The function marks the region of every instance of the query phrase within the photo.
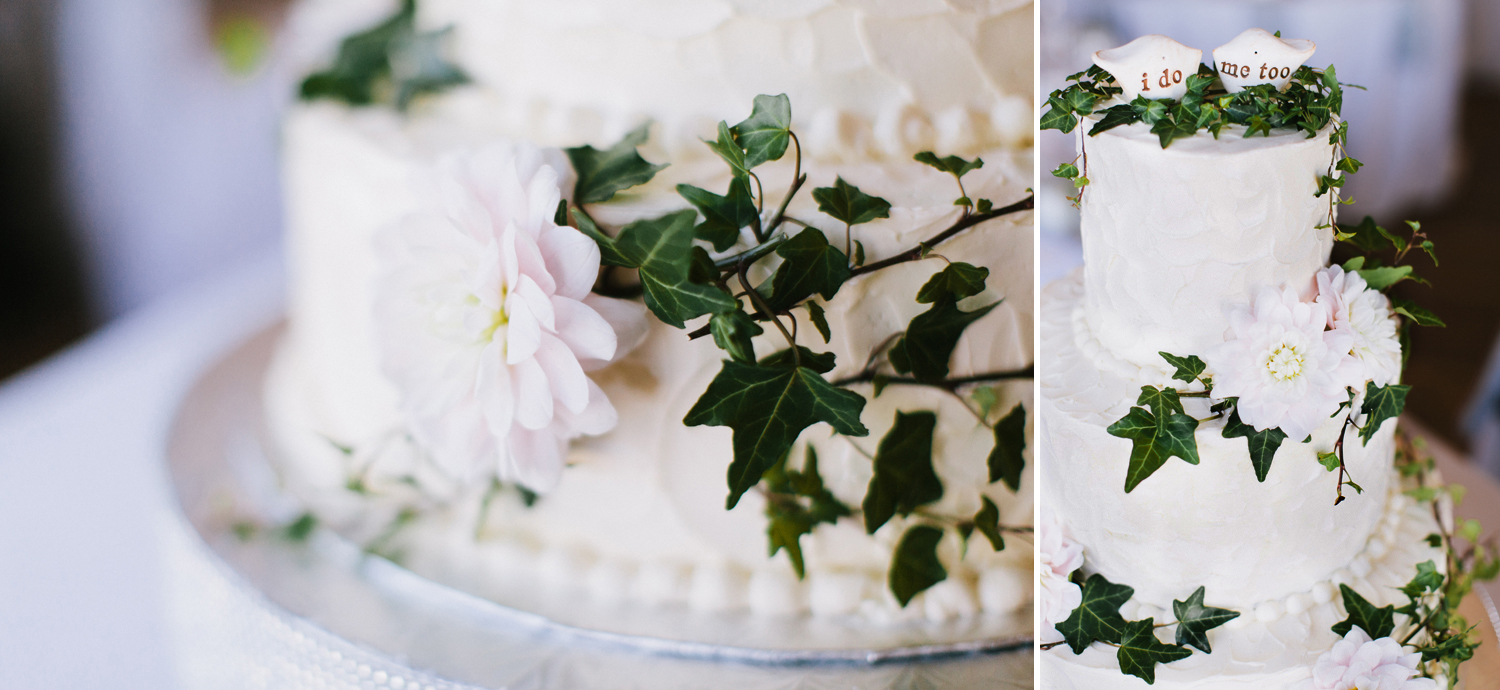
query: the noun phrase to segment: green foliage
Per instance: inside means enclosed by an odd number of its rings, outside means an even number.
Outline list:
[[[634,222],[624,227],[617,238],[607,243],[613,253],[626,267],[638,269],[647,307],[662,321],[677,328],[683,328],[687,319],[737,308],[738,303],[725,291],[716,286],[691,281],[691,268],[693,261],[693,224],[696,214],[691,211],[680,211],[660,218]],[[602,236],[593,238],[599,242]]]
[[[801,305],[807,310],[810,320],[822,338],[825,344],[831,342],[831,331],[823,307],[814,300],[808,300]]]
[[[752,338],[763,333],[764,329],[751,318],[743,309],[735,308],[714,315],[710,321],[710,329],[716,345],[730,354],[734,361],[753,365],[756,361]]]
[[[1205,588],[1201,586],[1185,601],[1173,601],[1173,611],[1178,623],[1176,633],[1176,641],[1178,645],[1195,647],[1206,653],[1213,653],[1206,632],[1238,617],[1239,613],[1231,610],[1206,606],[1204,602]]]
[[[287,541],[298,542],[305,541],[313,532],[318,524],[318,518],[311,512],[304,512],[295,520],[282,528],[281,534]]]
[[[792,355],[793,350],[789,349],[780,350],[761,359],[758,364],[763,367],[788,368],[794,368],[798,366],[810,369],[819,374],[825,374],[833,370],[837,359],[833,353],[817,353],[799,345],[796,350],[797,356]]]
[[[1178,457],[1191,464],[1198,464],[1197,446],[1194,434],[1198,424],[1197,420],[1185,414],[1176,390],[1143,386],[1137,404],[1150,406],[1150,412],[1142,407],[1132,407],[1125,417],[1108,427],[1108,433],[1121,438],[1130,439],[1133,443],[1125,484],[1127,494],[1162,466],[1171,457]]]
[[[907,515],[921,506],[941,499],[944,489],[932,465],[932,442],[937,415],[927,410],[908,414],[897,410],[894,426],[881,440],[873,464],[873,473],[862,506],[867,533],[873,534],[895,514]]]
[[[1172,378],[1189,384],[1201,379],[1207,365],[1196,355],[1191,355],[1187,357],[1182,357],[1163,352],[1158,354],[1177,370]],[[1205,385],[1209,384],[1205,379]]]
[[[983,164],[982,159],[977,158],[971,161],[952,155],[940,158],[930,151],[924,151],[916,154],[913,160],[923,163],[940,171],[949,173],[960,179],[970,171],[981,168]]]
[[[1374,639],[1390,636],[1394,628],[1394,606],[1388,606],[1378,609],[1347,585],[1341,583],[1340,588],[1345,611],[1349,617],[1331,627],[1333,632],[1341,637],[1347,634],[1352,627],[1358,626]]]
[[[943,299],[951,299],[955,301],[980,294],[985,288],[985,284],[990,269],[961,262],[951,262],[942,270],[934,274],[920,289],[916,298],[917,303],[930,304]]]
[[[1366,420],[1359,433],[1363,444],[1367,444],[1385,420],[1398,417],[1404,408],[1405,401],[1410,389],[1408,385],[1391,384],[1377,388],[1373,382],[1367,382],[1365,397],[1360,413],[1365,416]]]
[[[1087,647],[1096,641],[1112,644],[1122,644],[1127,623],[1119,612],[1120,607],[1134,595],[1134,589],[1128,586],[1111,583],[1103,575],[1093,574],[1082,584],[1082,601],[1066,620],[1055,626],[1075,654],[1082,654]]]
[[[751,116],[730,129],[738,145],[745,151],[743,164],[749,170],[765,162],[778,160],[784,155],[791,137],[791,109],[788,97],[784,94],[774,96],[760,95],[755,98]]]
[[[1192,654],[1191,650],[1181,646],[1163,643],[1156,636],[1154,619],[1148,618],[1141,621],[1134,621],[1126,623],[1121,643],[1117,653],[1117,658],[1122,672],[1142,679],[1148,684],[1154,684],[1156,665],[1168,663],[1186,658]]]
[[[850,436],[865,436],[869,432],[858,420],[866,400],[860,395],[831,385],[817,372],[806,367],[757,366],[725,360],[720,371],[684,419],[686,426],[724,426],[733,429],[733,459],[728,472],[729,493],[725,508],[733,508],[743,494],[758,483],[766,471],[785,455],[801,431],[818,422],[827,422],[838,432]]]
[[[852,275],[846,254],[830,245],[826,237],[821,231],[809,228],[802,231],[777,247],[776,252],[783,260],[770,281],[769,293],[758,286],[773,311],[787,311],[816,293],[826,300],[832,299],[839,289]]]
[[[750,169],[743,148],[735,140],[733,134],[726,123],[722,121],[718,123],[718,138],[712,141],[705,140],[706,144],[728,164],[735,175],[749,175]]]
[[[916,525],[907,530],[896,547],[888,575],[889,587],[903,608],[915,595],[946,579],[948,573],[935,553],[943,535],[943,529],[926,525]]]
[[[982,506],[980,510],[973,518],[973,527],[986,537],[995,551],[1003,551],[1006,546],[1000,529],[999,522],[1000,513],[997,505],[986,496],[981,496]]]
[[[639,155],[637,148],[647,140],[650,122],[646,122],[628,134],[619,142],[608,149],[601,151],[587,145],[565,149],[577,176],[573,197],[574,203],[581,205],[608,201],[618,192],[647,182],[667,165],[652,165]]]
[[[815,188],[811,194],[817,202],[820,211],[849,225],[857,225],[880,219],[889,217],[890,203],[882,198],[869,195],[837,176],[834,187]]]
[[[1438,317],[1430,311],[1417,305],[1409,300],[1391,297],[1390,299],[1394,312],[1406,317],[1418,325],[1427,326],[1446,327],[1445,323]]]
[[[1330,452],[1319,452],[1317,455],[1317,462],[1329,472],[1333,472],[1337,471],[1342,463],[1336,453]]]
[[[574,226],[584,234],[594,240],[601,250],[601,265],[608,266],[633,268],[629,259],[623,256],[615,246],[614,239],[605,233],[582,208],[574,207],[572,211]],[[559,225],[566,224],[568,210],[565,200],[560,202],[558,212],[562,219]]]
[[[930,309],[914,317],[903,335],[889,351],[889,361],[898,372],[911,374],[920,381],[940,381],[949,375],[949,361],[960,337],[967,327],[993,310],[998,303],[967,312],[960,310],[951,294],[940,297]]]
[[[769,555],[773,556],[782,549],[786,550],[799,579],[805,578],[805,567],[800,544],[800,537],[813,531],[815,526],[822,523],[833,524],[840,518],[851,515],[851,510],[826,489],[819,472],[816,452],[809,445],[801,471],[787,469],[785,455],[765,473],[764,484],[769,493],[766,511],[768,519]]]
[[[1026,413],[1022,404],[1018,404],[992,427],[996,444],[987,458],[989,482],[1003,481],[1013,492],[1019,490],[1021,478],[1025,465],[1023,454],[1025,446],[1025,425]]]
[[[1243,437],[1247,439],[1250,456],[1258,482],[1264,482],[1267,476],[1276,452],[1288,436],[1278,428],[1273,427],[1259,432],[1253,426],[1242,423],[1236,406],[1231,412],[1222,433],[1224,438],[1234,438]]]
[[[1054,176],[1063,179],[1072,180],[1080,176],[1080,172],[1076,165],[1072,163],[1065,163],[1060,165],[1050,173]]]
[[[677,185],[677,192],[703,214],[705,220],[694,229],[695,237],[710,242],[716,251],[725,251],[734,245],[740,238],[740,229],[751,225],[760,217],[750,191],[749,177],[737,174],[732,180],[726,195],[721,196],[703,189],[686,184]]]
[[[468,81],[468,76],[442,57],[441,44],[449,31],[417,32],[415,25],[415,0],[404,0],[396,14],[373,27],[345,38],[341,43],[333,65],[325,70],[313,73],[301,82],[299,93],[303,100],[330,98],[358,106],[387,102],[404,111],[418,95],[437,92]]]

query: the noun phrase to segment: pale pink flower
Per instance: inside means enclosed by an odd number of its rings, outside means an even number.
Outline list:
[[[486,481],[492,476],[545,493],[558,483],[569,439],[606,432],[617,423],[616,410],[585,370],[605,364],[635,345],[645,331],[642,306],[590,293],[600,267],[600,251],[593,241],[574,228],[554,224],[553,217],[563,190],[571,187],[572,171],[562,153],[519,143],[500,143],[443,159],[419,184],[425,195],[420,211],[380,234],[376,241],[380,267],[375,308],[382,367],[399,391],[401,411],[415,439],[446,472],[463,481]]]
[[[1421,655],[1408,652],[1398,643],[1388,636],[1373,641],[1363,629],[1354,626],[1346,636],[1321,656],[1314,665],[1311,680],[1303,685],[1304,690],[1435,690],[1438,686],[1432,678],[1414,678]]]
[[[1352,340],[1352,354],[1363,363],[1366,375],[1379,387],[1394,382],[1400,374],[1401,360],[1401,349],[1397,333],[1397,325],[1386,297],[1377,290],[1369,289],[1364,279],[1357,272],[1346,272],[1339,266],[1335,265],[1319,271],[1316,277],[1318,292],[1317,301],[1329,310],[1328,327],[1348,333]]]
[[[1069,576],[1083,565],[1083,547],[1069,538],[1065,528],[1055,514],[1045,512],[1039,527],[1037,550],[1038,556],[1037,573],[1038,581],[1037,596],[1044,626],[1053,626],[1065,620],[1082,602],[1081,588],[1069,580]]]
[[[1323,304],[1302,302],[1293,289],[1263,288],[1249,308],[1237,308],[1230,312],[1231,339],[1207,353],[1206,359],[1214,381],[1214,396],[1222,398],[1237,397],[1240,420],[1260,431],[1278,426],[1293,440],[1300,443],[1350,399],[1346,388],[1365,379],[1361,362],[1350,354],[1352,347],[1349,333],[1326,329],[1329,314]]]

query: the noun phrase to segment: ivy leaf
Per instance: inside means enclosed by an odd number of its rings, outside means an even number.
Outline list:
[[[1065,163],[1060,165],[1055,169],[1051,171],[1052,175],[1058,178],[1072,180],[1080,175],[1079,169],[1072,163]]]
[[[949,173],[960,179],[970,171],[981,168],[983,164],[982,159],[977,158],[971,161],[952,155],[940,158],[930,151],[924,151],[916,154],[913,159],[941,171]]]
[[[1445,327],[1446,325],[1442,320],[1430,311],[1423,308],[1408,300],[1392,297],[1391,302],[1395,313],[1405,316],[1417,324],[1423,326],[1430,326]]]
[[[917,302],[927,304],[936,302],[946,297],[956,301],[979,294],[985,287],[985,282],[989,274],[989,269],[961,262],[951,262],[943,269],[932,276],[920,289],[916,298]]]
[[[1126,622],[1119,612],[1119,608],[1133,596],[1135,590],[1128,586],[1111,583],[1103,575],[1093,574],[1082,584],[1082,602],[1063,622],[1056,625],[1056,629],[1065,639],[1075,654],[1080,654],[1095,641],[1116,644],[1123,643]]]
[[[788,97],[784,94],[774,96],[766,95],[756,95],[751,116],[730,129],[739,146],[745,150],[744,165],[748,170],[768,161],[779,160],[784,154],[790,141],[791,109]]]
[[[961,335],[968,326],[994,309],[999,302],[967,313],[958,309],[953,298],[944,298],[935,303],[933,307],[913,318],[904,334],[889,351],[890,362],[899,373],[910,373],[921,381],[941,381],[949,374],[949,361]]]
[[[1102,110],[1103,116],[1087,133],[1092,136],[1119,126],[1127,125],[1140,120],[1140,116],[1130,104],[1121,104]]]
[[[737,308],[715,314],[710,321],[710,330],[716,345],[730,354],[735,361],[753,365],[756,361],[752,338],[763,333],[763,328],[758,324],[742,309]]]
[[[602,231],[582,208],[574,207],[572,211],[574,226],[587,236],[594,240],[601,250],[601,263],[604,265],[631,268],[635,267],[630,260],[623,256],[615,246],[615,240]],[[560,202],[560,212],[562,212],[562,206],[565,202]]]
[[[881,440],[874,459],[874,471],[862,505],[867,533],[873,534],[896,513],[907,515],[918,507],[942,499],[943,487],[932,466],[932,444],[936,415],[928,410],[908,414],[897,410],[894,426]]]
[[[1370,289],[1383,290],[1401,281],[1412,277],[1412,268],[1409,264],[1400,266],[1380,267],[1358,270],[1359,275],[1364,279]]]
[[[1367,383],[1364,402],[1361,408],[1361,414],[1366,416],[1367,421],[1360,429],[1361,444],[1366,446],[1384,421],[1399,416],[1403,409],[1406,399],[1411,387],[1407,385],[1391,384],[1377,388],[1372,381]]]
[[[758,212],[750,192],[749,177],[737,174],[731,181],[726,195],[722,196],[688,184],[679,184],[676,188],[679,194],[703,214],[705,220],[695,228],[695,237],[711,243],[716,251],[726,251],[740,239],[740,229],[753,224],[758,216]]]
[[[1175,139],[1191,137],[1197,132],[1197,116],[1187,111],[1183,104],[1178,104],[1172,111],[1171,117],[1164,117],[1156,121],[1152,127],[1151,132],[1158,135],[1160,144],[1163,149],[1167,148]]]
[[[1005,550],[1005,543],[999,527],[999,510],[997,505],[986,496],[981,496],[982,506],[979,512],[973,517],[973,524],[976,529],[987,538],[994,550],[998,552]]]
[[[732,428],[734,457],[728,471],[729,494],[725,509],[732,509],[743,494],[758,483],[765,472],[787,453],[800,432],[818,422],[827,422],[839,433],[849,436],[866,436],[869,432],[858,420],[866,400],[856,393],[832,386],[817,372],[806,367],[768,367],[725,361],[720,371],[683,420],[686,426],[723,426]]]
[[[1092,114],[1094,106],[1098,100],[1097,96],[1083,89],[1071,87],[1064,92],[1063,96],[1070,110],[1080,115],[1087,115]]]
[[[763,367],[794,368],[798,366],[811,369],[820,374],[825,374],[833,370],[836,363],[836,356],[832,353],[816,353],[803,346],[797,346],[797,350],[800,356],[800,366],[792,355],[792,349],[780,350],[759,360],[759,365]]]
[[[770,281],[770,292],[765,297],[773,311],[786,311],[814,294],[819,294],[826,300],[832,299],[839,289],[852,276],[847,256],[841,251],[831,246],[822,231],[809,228],[802,231],[776,248],[776,252],[783,260]]]
[[[782,549],[786,550],[799,579],[805,578],[805,568],[800,545],[800,537],[811,532],[818,523],[834,524],[839,518],[851,515],[851,510],[826,489],[818,469],[816,452],[809,445],[802,471],[788,470],[785,455],[765,474],[765,484],[774,497],[767,502],[766,512],[770,522],[767,531],[769,539],[769,555],[773,556]],[[796,496],[810,499],[809,505],[804,505]]]
[[[396,14],[375,26],[346,38],[341,43],[333,65],[328,69],[311,74],[300,84],[300,97],[305,100],[332,98],[353,105],[369,105],[388,96],[398,109],[404,111],[416,96],[440,91],[469,81],[466,74],[443,57],[441,46],[451,28],[428,32],[415,31],[415,0],[405,0]]]
[[[1388,606],[1381,608],[1376,608],[1356,592],[1345,584],[1340,584],[1340,590],[1348,617],[1331,628],[1334,633],[1343,638],[1354,626],[1359,627],[1374,639],[1388,637],[1394,629],[1394,606]]]
[[[1388,233],[1383,232],[1371,216],[1366,216],[1359,224],[1353,225],[1341,224],[1337,226],[1336,239],[1351,244],[1360,249],[1367,252],[1378,252],[1392,247]]]
[[[713,285],[690,282],[690,270],[693,259],[693,222],[697,213],[685,210],[655,219],[638,221],[625,226],[612,244],[627,266],[638,268],[646,304],[661,321],[677,328],[684,328],[686,319],[736,308],[738,303],[726,292]]]
[[[318,525],[318,518],[312,512],[304,512],[298,518],[281,529],[281,535],[287,540],[293,542],[305,542]]]
[[[1275,427],[1258,432],[1253,426],[1242,423],[1236,406],[1231,412],[1222,433],[1223,438],[1231,438],[1246,437],[1251,460],[1258,482],[1264,482],[1267,476],[1276,452],[1287,436],[1283,431]]]
[[[1017,404],[1009,413],[994,425],[995,446],[988,457],[989,482],[1003,481],[1013,492],[1018,491],[1025,462],[1022,454],[1025,447],[1025,438],[1024,434],[1026,413],[1022,404]]]
[[[1435,564],[1431,559],[1417,565],[1417,573],[1409,583],[1401,588],[1401,591],[1414,601],[1429,592],[1436,592],[1440,590],[1444,581],[1444,575],[1436,570]]]
[[[1140,407],[1132,407],[1126,416],[1108,427],[1108,434],[1132,440],[1133,444],[1124,490],[1128,493],[1162,466],[1171,457],[1176,456],[1191,464],[1199,464],[1195,436],[1198,420],[1184,414],[1176,390],[1144,386],[1137,403],[1151,406],[1152,412]]]
[[[1195,647],[1206,653],[1212,653],[1206,632],[1238,617],[1239,613],[1231,610],[1204,606],[1205,588],[1201,586],[1185,601],[1173,601],[1173,611],[1178,623],[1176,634],[1176,641],[1178,645]]]
[[[802,304],[808,312],[809,318],[820,335],[826,344],[831,341],[831,331],[825,315],[825,311],[815,300],[808,300]]]
[[[1065,102],[1059,98],[1054,96],[1048,99],[1049,110],[1040,117],[1039,126],[1040,130],[1055,129],[1065,133],[1071,133],[1079,121]]]
[[[943,529],[926,525],[917,525],[908,529],[896,547],[888,577],[889,586],[903,608],[915,595],[946,579],[948,573],[937,556],[937,548],[943,536]]]
[[[648,139],[649,121],[629,133],[619,142],[603,152],[588,145],[564,149],[577,175],[573,198],[575,204],[597,203],[609,200],[619,191],[642,184],[648,181],[667,165],[653,165],[642,158],[636,149]]]
[[[866,194],[856,187],[837,177],[834,186],[813,189],[812,196],[817,202],[820,211],[851,226],[889,217],[890,203],[884,199]]]
[[[1154,684],[1156,665],[1173,662],[1191,656],[1191,650],[1181,646],[1163,643],[1155,636],[1154,619],[1149,618],[1141,621],[1126,622],[1123,638],[1117,653],[1117,658],[1122,672],[1142,679],[1148,684]]]
[[[1191,355],[1186,358],[1159,351],[1159,355],[1175,368],[1176,372],[1172,378],[1176,380],[1180,380],[1190,384],[1201,377],[1206,369],[1206,365],[1197,355]]]

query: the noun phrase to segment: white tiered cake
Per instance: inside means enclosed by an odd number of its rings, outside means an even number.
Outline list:
[[[857,517],[823,525],[801,540],[807,576],[799,580],[784,550],[768,559],[766,500],[754,490],[726,512],[725,471],[732,459],[730,430],[682,423],[727,356],[708,339],[690,340],[683,331],[646,316],[643,341],[620,332],[620,360],[588,374],[619,415],[612,431],[574,440],[556,488],[539,497],[441,470],[445,463],[412,437],[401,391],[390,380],[376,307],[386,274],[378,237],[424,204],[420,183],[450,160],[504,139],[542,146],[609,145],[646,120],[655,121],[641,154],[668,167],[647,183],[587,210],[608,229],[690,206],[672,190],[680,183],[722,191],[731,175],[700,138],[713,138],[715,121],[742,119],[758,93],[788,93],[808,188],[831,186],[837,177],[890,201],[889,218],[858,226],[855,235],[870,263],[908,250],[965,217],[951,177],[911,159],[919,151],[982,157],[985,165],[961,178],[969,196],[1003,206],[1024,198],[1032,184],[1030,105],[1032,7],[1029,3],[737,2],[575,1],[547,3],[423,0],[416,26],[434,29],[472,83],[418,99],[406,113],[318,100],[295,106],[286,125],[285,158],[291,288],[289,328],[267,381],[267,415],[284,482],[325,525],[403,559],[416,572],[481,595],[494,580],[518,573],[601,600],[686,605],[698,610],[942,620],[1023,613],[1031,600],[1029,537],[1015,538],[1020,547],[997,551],[977,536],[963,551],[951,529],[938,550],[949,577],[902,607],[885,586],[896,540],[919,516],[898,517],[869,537]],[[814,446],[829,490],[847,505],[857,506],[871,480],[870,453],[898,410],[937,412],[932,463],[946,491],[925,510],[968,517],[993,500],[1005,525],[1029,526],[1032,512],[1030,468],[1014,492],[985,473],[995,434],[964,397],[935,387],[894,385],[876,398],[864,383],[866,438],[851,440],[811,428],[790,457]],[[990,220],[938,246],[938,253],[989,269],[987,288],[974,302],[1004,301],[965,332],[952,357],[954,376],[1025,369],[1032,363],[1032,227],[1028,212]],[[912,297],[945,264],[934,257],[855,277],[822,306],[835,337],[825,347],[807,310],[795,312],[802,344],[838,355],[830,380],[860,373],[868,355],[928,307]],[[302,26],[358,30],[394,10],[397,3],[308,0],[297,10]],[[786,212],[821,228],[842,248],[845,232],[803,191]],[[770,213],[797,164],[790,153],[759,168]],[[1021,377],[994,386],[993,410],[1031,409],[1031,380]],[[775,328],[753,341],[762,357],[784,346]]]

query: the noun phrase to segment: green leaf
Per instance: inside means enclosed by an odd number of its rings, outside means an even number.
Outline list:
[[[1139,120],[1153,126],[1168,115],[1170,100],[1153,100],[1139,95],[1129,105]]]
[[[1372,217],[1366,215],[1360,223],[1353,225],[1339,224],[1337,228],[1336,239],[1351,244],[1360,249],[1367,252],[1377,252],[1392,248],[1388,233],[1382,232]]]
[[[921,381],[939,381],[947,377],[949,372],[949,361],[961,335],[968,326],[989,313],[999,302],[967,313],[958,309],[954,300],[946,298],[935,303],[933,307],[913,318],[904,334],[889,351],[889,360],[899,373],[910,373]]]
[[[1407,385],[1391,384],[1377,388],[1373,381],[1367,383],[1364,401],[1361,408],[1361,414],[1366,416],[1366,422],[1360,429],[1361,444],[1366,446],[1384,421],[1399,416],[1403,409],[1406,399],[1411,387]]]
[[[748,176],[750,169],[743,148],[735,139],[728,126],[724,121],[719,121],[718,126],[718,138],[713,141],[703,140],[706,144],[728,164],[736,176]]]
[[[1175,139],[1192,137],[1197,132],[1197,116],[1186,109],[1182,103],[1173,108],[1171,117],[1164,117],[1156,121],[1152,127],[1151,132],[1158,135],[1160,144],[1163,149],[1167,148]]]
[[[1417,565],[1417,573],[1409,583],[1401,588],[1401,591],[1414,601],[1427,593],[1440,591],[1444,581],[1444,575],[1436,570],[1435,561],[1429,560]]]
[[[760,359],[759,363],[762,367],[793,368],[797,366],[811,369],[820,374],[826,374],[834,369],[836,362],[836,356],[832,353],[816,353],[800,345],[796,347],[800,357],[800,366],[792,355],[792,349],[784,349]]]
[[[1132,440],[1133,444],[1125,485],[1127,494],[1162,466],[1171,457],[1178,457],[1191,464],[1199,464],[1195,436],[1198,420],[1184,414],[1176,390],[1143,386],[1138,403],[1153,408],[1149,412],[1141,407],[1132,407],[1126,416],[1108,427],[1108,434]]]
[[[1177,661],[1191,656],[1191,650],[1181,646],[1163,643],[1156,637],[1154,619],[1150,618],[1140,621],[1133,621],[1125,624],[1123,639],[1117,652],[1117,660],[1123,673],[1141,678],[1148,684],[1154,684],[1156,665]]]
[[[1065,163],[1060,165],[1050,173],[1054,176],[1063,179],[1071,180],[1081,175],[1079,170],[1073,163]]]
[[[655,174],[668,166],[650,164],[639,155],[636,149],[648,139],[649,121],[629,133],[619,142],[608,149],[601,151],[587,145],[565,149],[577,176],[573,197],[575,204],[587,204],[608,201],[619,191],[642,184],[653,178]]]
[[[1383,290],[1403,280],[1411,278],[1412,268],[1409,264],[1399,266],[1382,267],[1358,270],[1359,275],[1365,280],[1369,288],[1377,290]]]
[[[984,289],[990,269],[961,262],[951,262],[942,270],[934,274],[920,289],[916,298],[917,303],[931,304],[947,297],[955,301],[980,294]]]
[[[583,209],[574,207],[572,211],[575,227],[596,242],[601,251],[601,261],[603,265],[631,268],[637,267],[631,261],[621,254],[615,245],[615,240],[603,232]]]
[[[1087,133],[1092,136],[1119,126],[1126,125],[1139,121],[1141,117],[1130,104],[1121,104],[1105,109],[1102,117]]]
[[[924,151],[916,154],[913,159],[941,171],[949,173],[960,179],[970,171],[981,168],[983,164],[982,159],[977,158],[971,161],[952,155],[940,158],[930,151]]]
[[[856,267],[864,265],[866,256],[863,244],[858,240],[853,240],[854,252],[853,263]],[[989,200],[981,200],[982,205]],[[981,213],[988,212],[988,209],[981,211]]]
[[[758,286],[773,311],[787,311],[816,293],[826,300],[832,299],[839,289],[852,276],[847,256],[841,251],[831,246],[822,231],[810,228],[802,231],[777,247],[776,252],[783,260],[770,281],[769,295]]]
[[[971,398],[979,408],[981,418],[988,418],[991,412],[999,401],[995,386],[979,386],[972,391]],[[992,483],[996,479],[991,479]]]
[[[1092,114],[1094,106],[1098,99],[1097,96],[1081,88],[1070,87],[1064,92],[1063,97],[1067,103],[1071,111],[1080,115],[1087,115]]]
[[[790,141],[791,109],[788,97],[784,94],[774,96],[766,95],[756,95],[751,116],[730,129],[740,146],[745,150],[744,163],[746,168],[753,168],[768,161],[779,160],[784,154]]]
[[[1337,471],[1341,463],[1337,454],[1332,452],[1319,452],[1317,455],[1317,462],[1321,465],[1329,472]]]
[[[1041,116],[1039,126],[1040,130],[1055,129],[1065,133],[1071,133],[1078,124],[1079,120],[1062,100],[1055,98],[1050,98],[1048,102],[1050,108]]]
[[[782,549],[786,550],[799,579],[805,578],[805,568],[800,545],[800,537],[811,532],[818,523],[834,524],[840,517],[850,516],[853,512],[826,489],[819,471],[817,454],[810,445],[808,446],[802,471],[788,470],[785,455],[766,473],[764,479],[767,489],[772,495],[767,503],[766,512],[768,519],[769,555],[773,556]],[[811,499],[806,505],[796,497]]]
[[[726,251],[739,240],[741,229],[754,223],[759,215],[750,191],[749,178],[739,174],[731,180],[727,194],[723,196],[686,184],[679,184],[676,188],[679,194],[703,214],[705,220],[695,228],[695,237],[711,243],[716,251]]]
[[[869,432],[858,420],[866,400],[860,395],[831,385],[817,372],[806,367],[768,367],[725,361],[720,371],[683,420],[687,426],[724,426],[733,429],[733,459],[728,472],[729,495],[725,509],[733,508],[743,494],[757,484],[764,473],[786,454],[800,433],[817,422],[827,422],[839,433],[849,436],[866,436]]]
[[[937,548],[943,536],[943,530],[933,526],[917,525],[907,530],[896,547],[888,577],[889,587],[903,608],[915,595],[946,579],[948,573],[937,556]]]
[[[687,319],[737,308],[737,303],[730,294],[713,285],[690,282],[690,270],[693,260],[693,222],[697,213],[685,210],[655,219],[634,222],[624,227],[612,245],[627,266],[638,268],[646,305],[662,322],[682,329]]]
[[[1123,643],[1126,622],[1118,610],[1134,595],[1134,589],[1128,586],[1111,583],[1103,575],[1093,574],[1082,584],[1082,602],[1064,621],[1055,626],[1075,654],[1080,654],[1095,641],[1116,644]]]
[[[884,199],[866,194],[856,187],[837,177],[834,186],[813,189],[812,196],[817,202],[820,211],[849,225],[857,225],[880,219],[889,217],[890,203]]]
[[[1213,653],[1206,632],[1238,617],[1239,613],[1231,610],[1204,606],[1205,588],[1201,586],[1185,601],[1173,601],[1173,611],[1177,620],[1176,641],[1178,645],[1195,647],[1206,653]]]
[[[1418,325],[1427,326],[1445,327],[1446,325],[1438,316],[1408,300],[1392,297],[1390,300],[1395,312],[1410,319]]]
[[[1351,174],[1357,173],[1359,169],[1363,164],[1354,158],[1345,156],[1339,160],[1335,167],[1339,171],[1345,172]]]
[[[808,300],[802,304],[808,312],[809,318],[820,335],[826,344],[831,341],[831,331],[823,307],[814,300]]]
[[[1206,368],[1206,364],[1196,355],[1191,355],[1186,358],[1159,351],[1159,355],[1175,368],[1176,372],[1172,378],[1176,380],[1180,380],[1190,384],[1201,377]]]
[[[710,330],[716,345],[730,354],[735,361],[753,365],[756,361],[752,338],[763,333],[763,328],[758,324],[743,310],[737,308],[716,314],[710,319]]]
[[[1242,423],[1236,407],[1230,414],[1222,433],[1223,438],[1231,438],[1246,437],[1250,456],[1258,482],[1264,482],[1267,476],[1276,452],[1288,436],[1278,428],[1273,427],[1259,432],[1253,426]]]
[[[982,506],[979,512],[973,518],[974,527],[986,537],[995,551],[1003,551],[1006,546],[999,525],[999,510],[997,505],[986,496],[981,496]]]
[[[1025,446],[1025,437],[1024,433],[1026,412],[1022,404],[1017,404],[1009,413],[994,425],[995,445],[987,459],[990,482],[1003,481],[1013,492],[1018,491],[1025,464],[1023,453]]]
[[[1342,595],[1344,607],[1349,617],[1331,627],[1333,632],[1341,637],[1345,636],[1353,627],[1359,627],[1374,639],[1390,636],[1394,628],[1394,606],[1379,608],[1375,607],[1347,585],[1341,583],[1340,590]]]
[[[928,410],[908,414],[897,410],[893,427],[881,440],[873,462],[874,470],[862,505],[867,532],[872,535],[895,514],[907,515],[918,507],[942,499],[943,487],[932,465],[932,444],[936,415]]]
[[[465,73],[444,59],[442,45],[452,27],[430,32],[417,32],[415,25],[415,0],[404,0],[396,14],[377,25],[342,40],[333,65],[326,70],[311,74],[300,84],[300,97],[305,100],[331,98],[356,106],[388,101],[402,111],[420,94],[437,92],[469,81]]]
[[[312,512],[304,512],[294,521],[282,528],[281,533],[286,540],[293,542],[303,542],[312,534],[318,523],[317,517]]]

